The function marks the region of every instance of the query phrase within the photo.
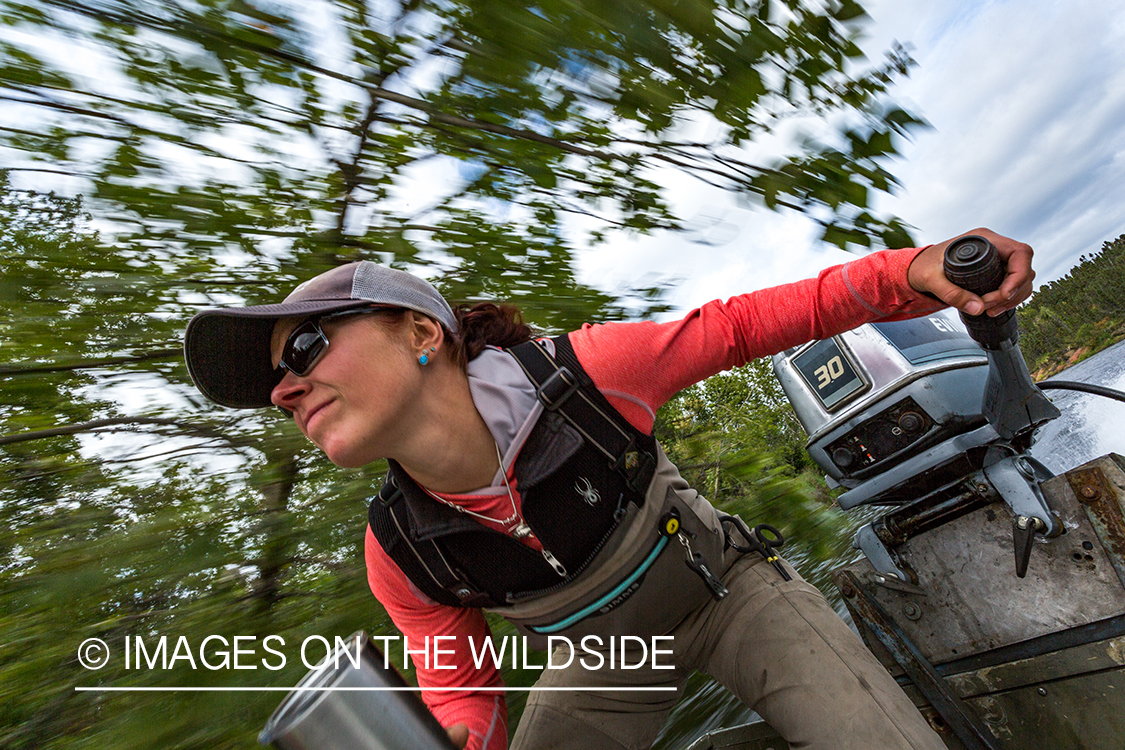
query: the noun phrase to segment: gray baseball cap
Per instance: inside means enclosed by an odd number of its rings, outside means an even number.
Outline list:
[[[438,321],[450,332],[457,332],[457,320],[450,306],[430,283],[411,274],[367,261],[359,261],[332,269],[301,284],[279,304],[203,310],[192,318],[185,333],[184,350],[189,373],[197,388],[210,400],[234,408],[257,408],[271,406],[270,393],[285,373],[272,367],[270,346],[273,327],[279,318],[294,316],[310,316],[370,306],[374,304],[405,308],[422,313]]]

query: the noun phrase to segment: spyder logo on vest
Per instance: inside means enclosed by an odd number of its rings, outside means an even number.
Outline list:
[[[586,478],[581,478],[580,482],[575,484],[575,489],[582,498],[588,505],[593,506],[597,504],[600,500],[600,496],[597,491]]]

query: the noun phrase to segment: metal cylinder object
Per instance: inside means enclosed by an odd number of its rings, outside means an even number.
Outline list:
[[[393,668],[386,664],[382,654],[365,632],[359,631],[352,636],[319,666],[310,671],[278,706],[259,735],[259,742],[284,750],[455,750],[445,731]]]

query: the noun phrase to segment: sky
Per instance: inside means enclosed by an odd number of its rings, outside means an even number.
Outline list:
[[[867,0],[863,4],[871,17],[862,46],[874,62],[896,41],[909,45],[917,66],[892,89],[892,96],[931,124],[902,146],[902,157],[888,167],[902,183],[898,194],[880,201],[876,206],[907,221],[920,245],[940,241],[981,226],[1029,243],[1035,250],[1036,284],[1060,278],[1085,255],[1125,232],[1125,0]],[[603,288],[626,288],[659,280],[666,285],[667,300],[680,312],[716,299],[803,278],[855,256],[817,242],[815,226],[801,216],[741,207],[731,198],[682,176],[671,189],[706,243],[671,234],[613,242],[607,247],[585,252],[580,259],[580,279]]]

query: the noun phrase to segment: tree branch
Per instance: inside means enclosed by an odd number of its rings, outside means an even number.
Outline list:
[[[51,428],[7,435],[0,435],[0,446],[8,445],[55,437],[101,431],[134,426],[155,426],[174,427],[185,435],[220,440],[234,448],[243,449],[256,447],[251,441],[227,435],[218,429],[205,425],[193,424],[170,418],[146,417],[113,417]]]
[[[95,360],[84,360],[79,363],[24,366],[0,366],[0,377],[68,371],[76,371],[86,369],[94,369],[113,365],[133,363],[158,359],[168,359],[182,356],[184,350],[177,348],[162,349],[125,357],[114,357]]]

